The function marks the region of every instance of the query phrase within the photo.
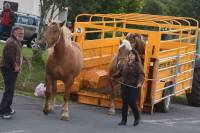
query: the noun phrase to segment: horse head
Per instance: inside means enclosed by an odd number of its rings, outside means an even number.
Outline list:
[[[134,47],[135,48],[137,44],[141,39],[141,35],[134,33],[128,33],[125,39],[129,41],[131,43],[132,47]]]
[[[128,33],[125,39],[129,41],[133,49],[134,47],[138,52],[140,56],[144,56],[145,52],[145,42],[142,35],[135,33]]]
[[[122,69],[123,65],[124,65],[126,60],[127,60],[127,57],[132,49],[132,47],[129,41],[125,39],[124,40],[120,40],[120,44],[118,49],[117,58],[117,67],[118,69]]]
[[[59,40],[59,38],[60,40],[62,36],[64,40],[66,40],[64,41],[71,40],[71,33],[69,29],[65,26],[64,27],[65,21],[62,22],[58,21],[49,21],[49,22],[42,35],[42,37],[40,41],[40,44],[47,44],[48,46],[48,48],[55,46],[56,44]]]

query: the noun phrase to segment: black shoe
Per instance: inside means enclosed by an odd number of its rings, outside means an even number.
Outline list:
[[[133,126],[137,126],[139,124],[140,120],[138,119],[136,119],[133,124]]]
[[[126,123],[125,121],[120,121],[122,122],[118,123],[119,126],[123,126],[127,124]]]

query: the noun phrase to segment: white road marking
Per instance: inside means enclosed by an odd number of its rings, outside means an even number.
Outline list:
[[[183,123],[191,123],[192,124],[196,123],[200,123],[200,120],[194,120],[190,121],[183,121]]]
[[[189,124],[193,124],[200,123],[200,120],[198,118],[190,117],[188,118],[177,118],[167,119],[151,120],[141,120],[145,123],[149,123],[159,125],[172,127],[176,127],[175,124],[185,123]],[[190,129],[192,129],[190,128],[195,129],[200,131],[200,128],[196,128],[188,126],[187,127],[185,126],[183,128]]]
[[[32,131],[30,130],[15,130],[11,131],[1,132],[2,133],[24,133]]]
[[[189,118],[177,118],[169,119],[165,119],[151,120],[143,120],[143,122],[150,123],[154,123],[161,122],[162,123],[163,122],[176,121],[191,120],[196,119],[192,117]]]
[[[55,104],[55,107],[62,107],[62,105]]]

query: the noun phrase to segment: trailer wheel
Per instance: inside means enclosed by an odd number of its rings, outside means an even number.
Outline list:
[[[191,106],[193,106],[193,102],[194,102],[192,99],[192,94],[191,93],[187,93],[186,91],[186,96],[188,104]]]
[[[190,106],[193,106],[200,107],[200,77],[199,79],[200,71],[200,60],[196,60],[195,65],[195,67],[193,75],[192,91],[191,93],[186,92],[187,101]]]
[[[166,98],[161,101],[155,105],[155,110],[158,112],[166,113],[169,112],[171,104],[171,96],[170,96]],[[170,95],[173,89],[173,87],[171,87],[169,88],[164,90],[163,93],[163,97]],[[172,84],[172,83],[169,82],[165,84],[165,88],[166,87]]]

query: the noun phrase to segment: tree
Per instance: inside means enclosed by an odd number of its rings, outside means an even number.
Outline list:
[[[144,5],[144,6],[141,12],[144,13],[150,14],[161,15],[167,15],[168,13],[168,9],[166,5],[166,3],[163,3],[159,0],[145,0]],[[164,2],[166,2],[165,0]]]
[[[194,18],[198,20],[200,20],[200,0],[189,0],[185,1],[181,0],[144,0],[144,6],[142,10],[142,13],[158,14],[163,15],[179,16],[190,17]]]
[[[98,0],[68,0],[67,2],[67,6],[68,5],[70,10],[69,11],[69,18],[70,20],[74,20],[77,15],[83,13],[95,13],[97,12],[97,8],[99,8]]]
[[[178,0],[174,1],[173,0],[169,0],[170,3],[169,8],[170,12],[169,13],[170,15],[179,16],[190,17],[194,18],[198,20],[200,20],[200,1],[198,0],[188,0],[183,2],[182,0]]]
[[[84,0],[86,1],[80,0],[68,0],[68,2],[67,2],[70,9],[69,16],[69,18],[72,20],[74,20],[77,15],[83,13],[131,13],[138,12],[142,9],[144,0]]]
[[[138,12],[142,9],[143,5],[143,0],[119,0],[111,1],[103,0],[99,0],[100,9],[99,7],[98,12],[103,13],[131,13]]]

